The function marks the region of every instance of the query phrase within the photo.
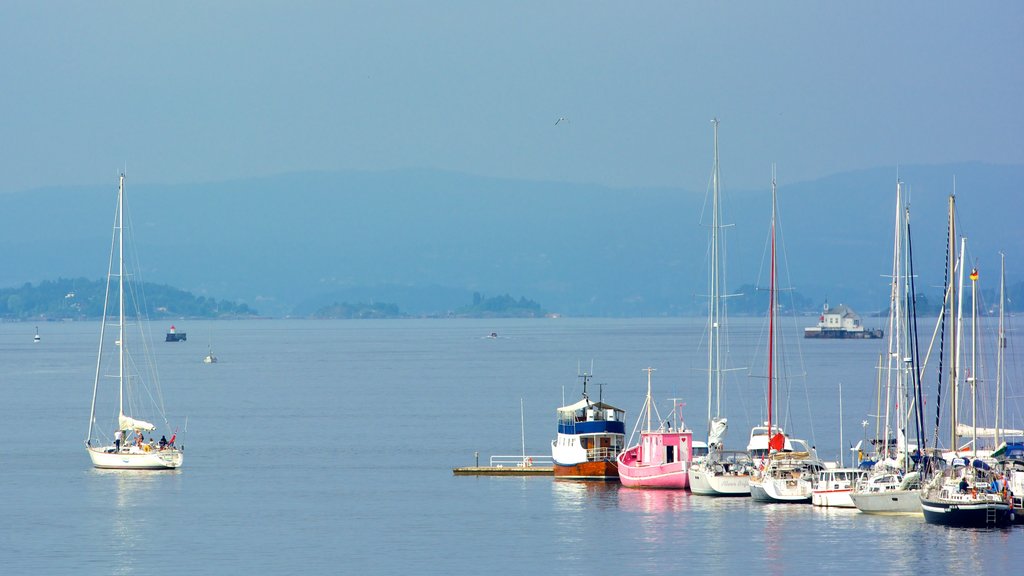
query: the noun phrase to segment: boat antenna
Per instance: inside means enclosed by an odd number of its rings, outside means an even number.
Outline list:
[[[588,382],[591,377],[591,375],[584,372],[577,376],[582,379],[583,385],[583,392],[582,394],[583,398],[589,401],[589,397],[587,391],[587,386]]]

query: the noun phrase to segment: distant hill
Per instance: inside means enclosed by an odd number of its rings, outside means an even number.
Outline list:
[[[381,172],[308,173],[184,186],[134,185],[130,174],[126,186],[138,250],[143,256],[145,279],[179,287],[201,296],[243,303],[268,315],[309,315],[336,302],[389,302],[412,316],[457,309],[472,300],[473,292],[528,294],[556,314],[600,316],[654,316],[702,314],[705,307],[707,226],[701,224],[706,192],[680,189],[614,189],[589,184],[508,180],[434,171],[409,170]],[[810,182],[788,183],[780,166],[779,201],[781,241],[780,285],[792,290],[813,314],[826,301],[850,304],[865,317],[887,309],[897,167],[887,167],[837,175]],[[910,186],[917,288],[934,301],[941,299],[945,252],[947,198],[957,180],[959,230],[968,236],[972,265],[979,265],[990,299],[998,270],[998,251],[1006,252],[1011,285],[1024,277],[1024,239],[1015,222],[1024,211],[1024,166],[963,165],[899,167],[899,177]],[[0,286],[14,286],[60,277],[95,277],[106,271],[117,183],[112,177],[110,187],[50,188],[0,195]],[[770,208],[769,178],[761,190],[730,190],[727,171],[723,174],[727,251],[725,286],[734,291],[743,285],[767,286],[764,259]]]
[[[106,285],[103,281],[93,281],[80,278],[44,281],[36,285],[29,283],[13,288],[0,288],[0,318],[11,320],[26,320],[89,319],[102,317]],[[143,290],[147,307],[143,312],[150,319],[187,317],[194,318],[233,318],[255,316],[257,312],[246,305],[194,295],[186,291],[163,285],[144,283]]]

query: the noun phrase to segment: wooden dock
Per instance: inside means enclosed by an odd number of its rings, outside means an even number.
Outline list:
[[[553,466],[471,466],[465,467],[453,468],[453,474],[457,476],[553,476]]]

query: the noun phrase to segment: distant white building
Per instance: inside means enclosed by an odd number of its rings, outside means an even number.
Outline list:
[[[848,306],[842,304],[831,309],[826,301],[817,326],[805,328],[805,338],[835,338],[839,339],[852,338],[865,338],[870,339],[882,337],[883,333],[880,329],[866,330],[862,324],[859,316]]]

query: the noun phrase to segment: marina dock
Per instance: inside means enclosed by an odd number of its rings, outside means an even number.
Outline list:
[[[533,466],[521,467],[517,466],[513,467],[495,466],[470,466],[468,467],[453,468],[453,474],[457,476],[553,476],[553,466]]]
[[[476,457],[476,465],[472,466],[453,468],[453,475],[460,476],[553,476],[553,464],[551,456],[528,456],[524,455],[506,456],[491,456],[489,465],[479,466],[479,457],[477,452]]]

